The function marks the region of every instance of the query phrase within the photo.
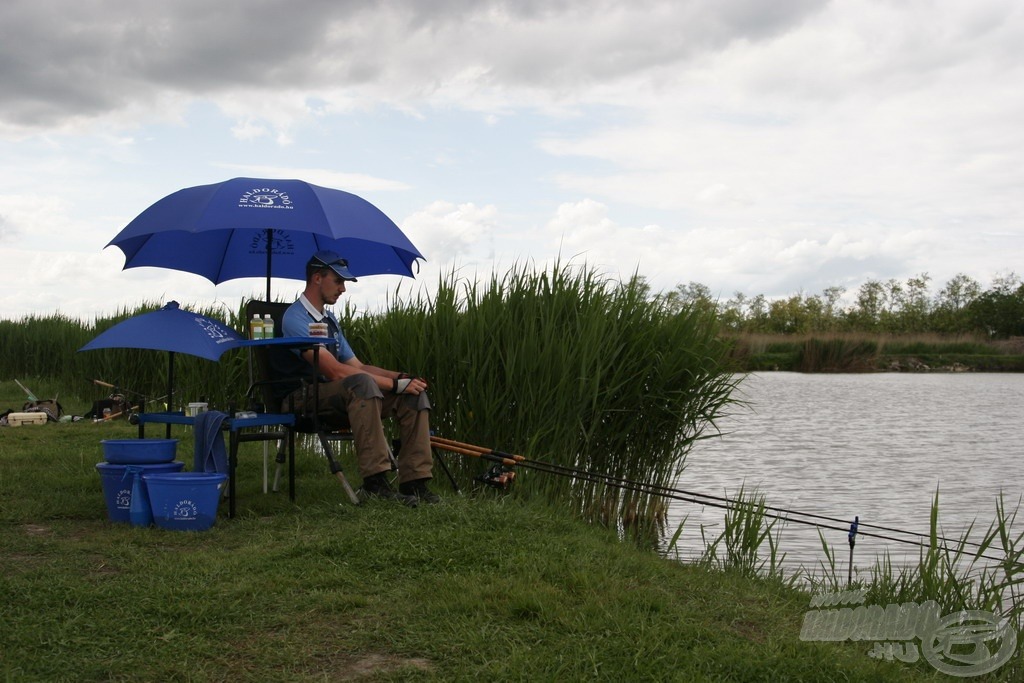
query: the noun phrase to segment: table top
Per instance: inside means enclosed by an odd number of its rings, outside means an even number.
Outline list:
[[[332,337],[307,337],[277,337],[270,339],[246,339],[236,343],[236,347],[277,346],[294,347],[323,345],[321,346],[332,346],[337,344],[337,340]]]
[[[295,416],[287,413],[258,413],[250,417],[229,417],[225,419],[224,427],[230,429],[239,429],[253,427],[286,424],[294,424]],[[180,412],[161,412],[137,413],[136,417],[140,423],[173,424],[193,426],[196,418]]]

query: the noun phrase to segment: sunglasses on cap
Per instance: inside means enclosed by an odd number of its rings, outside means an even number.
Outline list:
[[[347,259],[341,258],[327,262],[315,256],[310,259],[309,265],[320,268],[330,268],[334,266],[339,266],[343,268],[348,268],[348,263]]]

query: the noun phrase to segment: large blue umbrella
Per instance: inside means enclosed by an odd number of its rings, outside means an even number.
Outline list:
[[[131,348],[170,351],[168,375],[168,406],[172,406],[174,374],[174,353],[183,353],[214,361],[218,360],[225,351],[235,347],[244,340],[239,333],[216,320],[199,314],[180,309],[178,302],[172,301],[159,310],[127,318],[98,335],[78,350],[83,351],[110,348]]]
[[[305,265],[314,252],[328,248],[346,258],[353,275],[395,274],[413,277],[412,264],[423,256],[390,218],[368,201],[350,193],[295,180],[236,178],[219,183],[182,189],[157,201],[126,226],[107,246],[116,245],[126,256],[124,268],[155,266],[199,274],[215,284],[243,277],[266,277],[268,301],[272,277],[305,280]]]

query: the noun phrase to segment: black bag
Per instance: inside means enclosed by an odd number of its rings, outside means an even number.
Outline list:
[[[93,402],[91,411],[85,415],[85,418],[92,419],[100,419],[112,416],[124,418],[128,418],[128,407],[125,399],[121,397],[97,400]]]

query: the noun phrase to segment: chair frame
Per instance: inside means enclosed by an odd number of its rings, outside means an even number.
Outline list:
[[[332,474],[337,477],[350,501],[355,505],[362,503],[347,478],[335,454],[334,443],[353,442],[351,430],[327,430],[320,424],[319,411],[319,394],[314,390],[312,411],[306,404],[301,411],[295,409],[294,402],[290,402],[286,412],[296,418],[291,426],[293,449],[295,433],[316,434],[326,457]],[[270,348],[254,346],[250,349],[250,394],[258,390],[265,406],[269,407],[273,400],[273,385],[282,382],[293,382],[298,379],[304,387],[309,386],[308,378],[273,378],[271,373],[269,359]],[[246,303],[244,314],[247,321],[256,313],[261,317],[269,314],[274,322],[275,337],[283,337],[283,315],[291,303],[251,300]],[[278,470],[275,476],[275,491],[283,457],[280,448],[277,456]],[[314,367],[318,366],[319,347],[314,346]],[[290,466],[290,477],[293,469],[293,462]],[[394,467],[394,456],[391,459]]]

